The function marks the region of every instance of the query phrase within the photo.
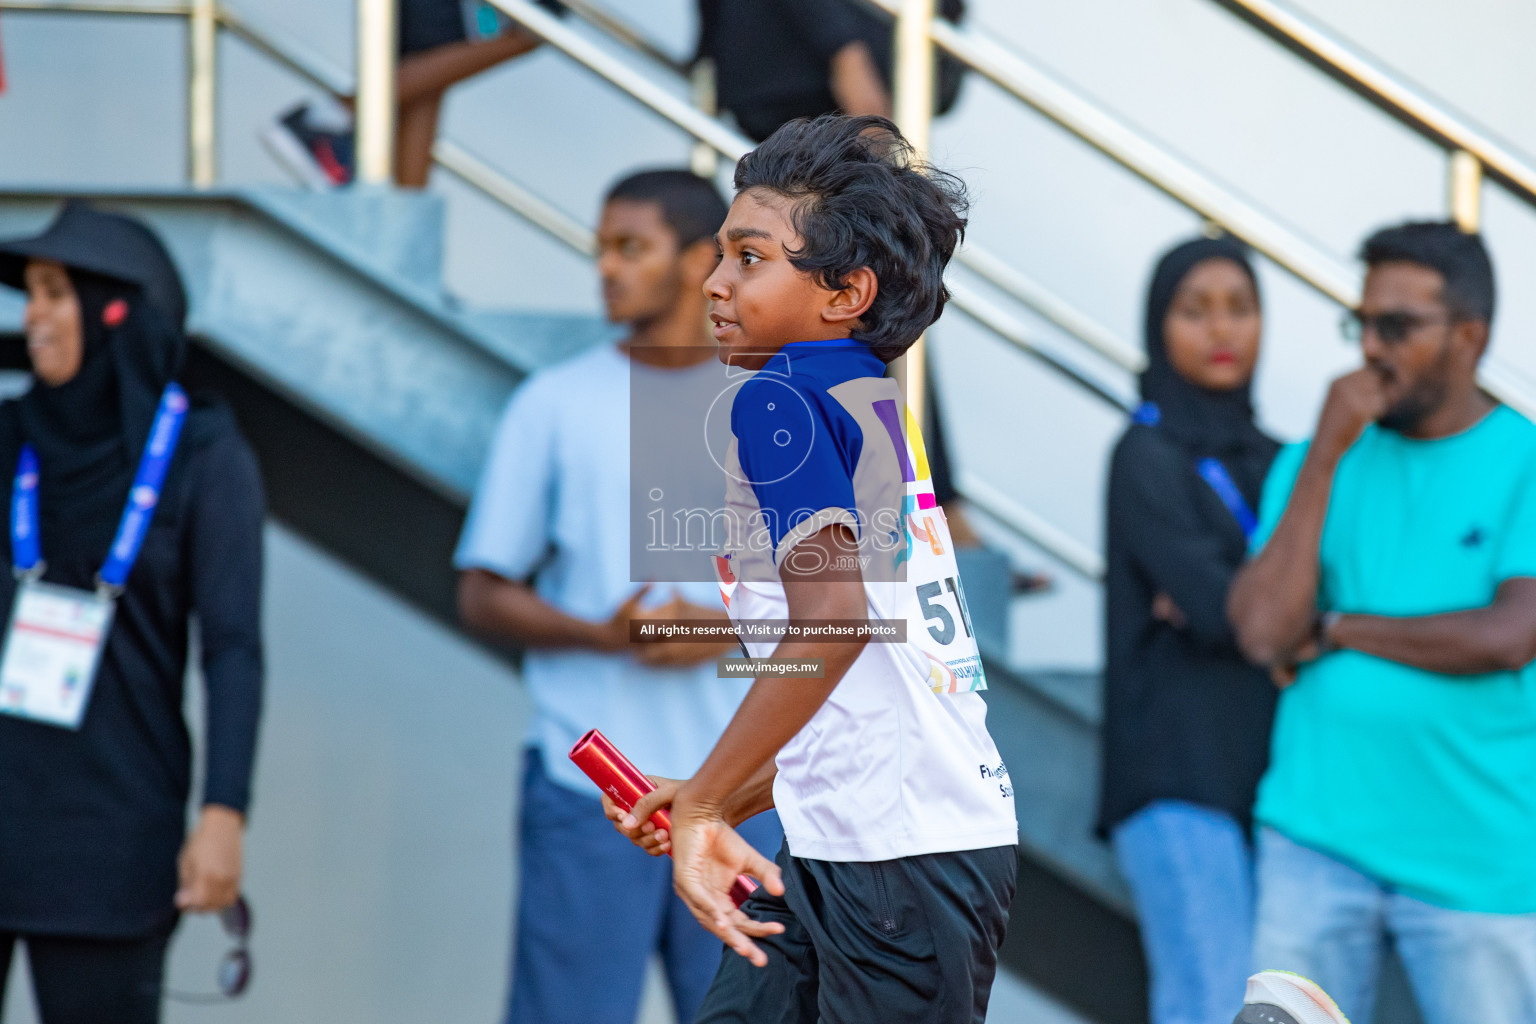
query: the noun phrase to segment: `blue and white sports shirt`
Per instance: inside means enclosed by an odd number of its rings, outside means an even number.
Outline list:
[[[1015,844],[1018,838],[1011,783],[985,725],[984,680],[942,510],[935,503],[924,448],[894,380],[884,377],[884,364],[860,341],[836,340],[789,344],[735,391],[731,408],[731,443],[725,458],[730,538],[715,563],[732,620],[786,620],[789,614],[778,569],[802,541],[832,524],[845,524],[855,537],[870,619],[905,622],[906,642],[870,642],[812,720],[779,752],[774,795],[792,854],[828,861],[866,861]],[[753,657],[771,655],[777,640],[743,641]]]

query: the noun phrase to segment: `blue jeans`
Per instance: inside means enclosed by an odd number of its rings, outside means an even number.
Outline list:
[[[511,989],[507,1014],[508,1024],[632,1024],[637,1016],[646,968],[652,953],[660,953],[678,1021],[691,1022],[720,965],[723,944],[702,928],[672,890],[671,859],[648,857],[617,833],[603,814],[600,801],[550,781],[538,750],[528,751],[519,837],[520,878]],[[783,841],[776,814],[770,811],[745,823],[738,831],[770,859]]]
[[[1264,827],[1258,837],[1258,902],[1254,968],[1285,970],[1308,976],[1324,988],[1352,1021],[1369,1024],[1373,1015],[1380,960],[1385,941],[1392,941],[1402,961],[1426,1024],[1533,1024],[1536,1020],[1536,914],[1506,915],[1444,909],[1396,892],[1347,864],[1291,841],[1275,829]]]
[[[1144,807],[1114,830],[1112,841],[1118,864],[1132,891],[1151,977],[1150,1007],[1152,1024],[1229,1024],[1242,1005],[1250,961],[1253,914],[1252,855],[1240,823],[1224,812],[1182,801],[1163,800]]]

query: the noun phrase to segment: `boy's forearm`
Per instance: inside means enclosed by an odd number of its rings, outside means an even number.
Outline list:
[[[821,659],[824,673],[818,678],[758,677],[699,772],[680,790],[674,806],[684,816],[695,811],[723,815],[734,795],[812,718],[857,659],[868,639],[848,643],[783,639],[771,655],[777,660]],[[834,523],[802,541],[780,569],[790,623],[807,624],[864,619],[867,615],[867,598],[856,563],[842,556],[857,549],[857,541],[845,525]],[[798,565],[812,567],[802,573]]]
[[[734,793],[725,810],[724,818],[734,828],[749,819],[774,807],[773,786],[778,770],[774,759],[770,757],[747,782]]]
[[[726,814],[734,799],[793,736],[814,716],[862,650],[861,643],[828,643],[809,641],[784,641],[774,650],[773,658],[782,660],[823,659],[824,675],[819,678],[764,677],[757,679],[702,767],[682,788],[676,803]]]

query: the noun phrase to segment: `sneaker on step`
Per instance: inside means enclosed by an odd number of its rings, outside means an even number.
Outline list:
[[[261,133],[262,142],[280,164],[306,186],[318,190],[325,190],[346,185],[352,181],[354,165],[354,132],[350,130],[332,130],[316,127],[311,121],[309,104],[300,104],[287,111]]]
[[[1266,970],[1253,975],[1248,980],[1244,1007],[1232,1024],[1349,1024],[1348,1020],[1329,996],[1312,981],[1294,973],[1271,970]]]

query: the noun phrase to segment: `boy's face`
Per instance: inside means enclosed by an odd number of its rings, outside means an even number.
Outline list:
[[[698,286],[697,270],[690,273],[689,261],[679,249],[676,234],[665,220],[659,203],[619,199],[606,203],[598,229],[598,251],[597,264],[607,319],[613,323],[640,324],[667,316],[675,309],[682,296]]]
[[[822,287],[811,275],[796,268],[785,253],[802,245],[789,217],[789,201],[768,193],[749,191],[737,196],[717,236],[721,260],[703,286],[721,362],[753,370],[759,369],[787,343],[849,337],[874,297],[874,275],[864,267],[850,276],[849,286],[837,291]]]

